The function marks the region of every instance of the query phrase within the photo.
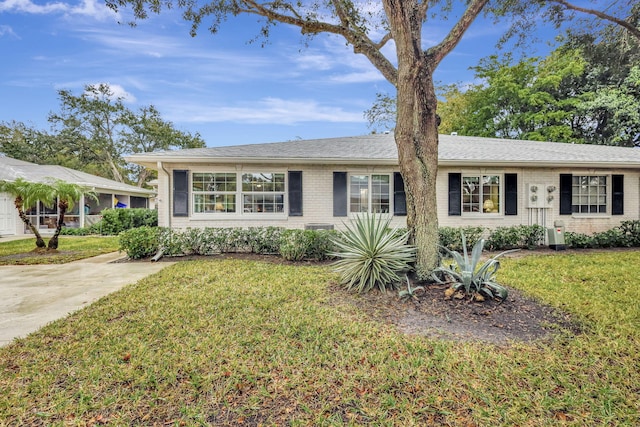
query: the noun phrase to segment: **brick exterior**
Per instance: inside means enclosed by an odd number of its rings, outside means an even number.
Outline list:
[[[616,227],[622,220],[639,220],[640,204],[640,174],[634,169],[620,170],[616,169],[544,168],[475,168],[471,167],[459,168],[440,167],[437,181],[439,225],[444,226],[481,226],[491,229],[502,226],[538,224],[550,228],[556,220],[563,220],[566,230],[590,234]],[[391,166],[330,165],[276,164],[256,164],[246,165],[173,163],[163,165],[169,176],[160,169],[158,199],[159,225],[182,229],[189,227],[242,227],[279,226],[289,228],[303,228],[309,224],[332,224],[339,230],[349,217],[334,217],[332,209],[333,203],[333,171],[353,173],[392,173],[398,169]],[[285,214],[255,214],[251,215],[225,214],[214,216],[204,214],[194,215],[192,211],[192,196],[188,217],[175,217],[171,215],[171,201],[169,177],[174,169],[186,169],[192,172],[272,172],[303,171],[303,216],[289,217]],[[496,174],[502,176],[506,173],[516,173],[518,177],[518,215],[488,214],[448,216],[448,173],[475,174]],[[624,174],[624,215],[597,214],[583,215],[559,215],[559,176],[566,173],[577,175],[605,175]],[[554,199],[546,208],[529,208],[527,202],[527,190],[531,184],[541,185],[545,189],[549,186],[555,186]],[[406,226],[405,217],[394,217],[393,226]],[[611,209],[611,179],[608,179],[607,206]],[[393,189],[391,189],[391,203],[393,203]],[[504,199],[504,188],[500,192]]]

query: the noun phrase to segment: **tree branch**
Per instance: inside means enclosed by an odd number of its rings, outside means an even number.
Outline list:
[[[458,22],[453,27],[449,33],[442,42],[437,45],[430,48],[426,51],[426,55],[430,57],[434,60],[433,66],[434,70],[440,62],[446,55],[452,51],[459,42],[466,31],[477,17],[488,2],[488,0],[472,0],[471,2]]]
[[[380,52],[380,48],[392,38],[390,34],[384,36],[380,43],[375,43],[358,29],[343,25],[337,25],[319,21],[306,19],[295,13],[294,16],[283,14],[266,6],[270,3],[262,4],[254,0],[243,0],[248,7],[239,11],[249,13],[265,17],[269,20],[292,25],[299,27],[303,34],[315,34],[324,32],[335,34],[344,37],[347,42],[352,45],[355,53],[359,53],[365,55],[369,60],[382,74],[389,82],[395,85],[397,80],[397,71],[394,65]],[[340,12],[336,6],[336,16],[343,12],[347,20],[349,15],[342,8]]]
[[[621,26],[627,30],[635,37],[640,41],[640,29],[636,28],[630,23],[626,21],[604,13],[600,11],[592,9],[583,8],[575,5],[564,0],[548,0],[551,2],[559,4],[563,6],[568,9],[588,14],[593,15],[604,20],[606,20]]]

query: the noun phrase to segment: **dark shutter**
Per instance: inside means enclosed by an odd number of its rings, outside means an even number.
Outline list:
[[[517,174],[513,173],[504,175],[505,187],[505,194],[504,201],[505,205],[504,212],[505,215],[518,215],[518,193]]]
[[[624,215],[624,175],[612,175],[612,215]]]
[[[189,194],[189,170],[173,170],[173,216],[179,217],[188,216]]]
[[[570,215],[572,212],[572,174],[560,174],[560,215]]]
[[[303,200],[302,171],[288,171],[288,194],[289,212],[289,216],[303,216]]]
[[[399,172],[394,172],[393,183],[394,181],[394,216],[407,216],[406,197],[403,178]]]
[[[347,172],[333,172],[333,216],[347,216],[347,204],[348,200],[347,193]]]
[[[461,216],[461,185],[462,185],[460,173],[449,173],[448,176],[449,185],[448,190],[448,203],[449,201],[448,212],[449,216]]]

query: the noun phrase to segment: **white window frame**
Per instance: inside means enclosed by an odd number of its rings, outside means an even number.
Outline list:
[[[288,215],[288,173],[279,169],[273,170],[248,170],[209,169],[205,170],[191,170],[189,180],[191,216],[196,219],[233,219],[286,218]],[[283,204],[281,212],[246,212],[245,207],[244,194],[261,194],[257,192],[243,191],[242,179],[244,174],[281,174],[284,178],[284,191],[274,192],[277,194],[282,194]],[[234,192],[206,192],[194,191],[193,186],[193,180],[194,174],[203,174],[201,173],[220,174],[234,174],[236,177],[236,188]],[[195,193],[200,194],[210,194],[231,195],[235,195],[235,212],[195,212]],[[263,192],[263,194],[275,194],[273,192]]]
[[[611,196],[611,184],[612,180],[610,174],[583,174],[578,173],[572,174],[571,207],[572,215],[581,217],[590,216],[609,216],[611,213]],[[590,212],[574,211],[574,206],[592,206],[589,202],[590,198],[593,197],[599,198],[603,196],[596,191],[597,194],[591,195],[590,187],[604,188],[604,212],[600,212],[600,207],[597,212]],[[605,185],[586,183],[586,190],[587,194],[583,194],[574,190],[577,188],[579,189],[585,185],[574,184],[575,178],[580,179],[585,178],[589,179],[596,178],[605,178]],[[574,204],[575,198],[583,198],[587,201],[586,205],[582,203]],[[599,206],[600,204],[596,202],[595,206]]]
[[[361,172],[363,173],[354,172],[348,174],[347,186],[348,190],[347,194],[348,200],[347,212],[350,217],[368,213],[371,214],[372,212],[373,183],[372,176],[387,176],[389,180],[388,185],[388,212],[377,212],[378,214],[387,215],[393,215],[393,197],[394,193],[393,182],[393,172]],[[367,211],[352,212],[351,192],[352,188],[351,183],[351,178],[354,176],[367,176]]]
[[[228,216],[237,214],[239,209],[239,203],[237,194],[238,192],[238,174],[234,171],[193,171],[190,176],[191,202],[193,215],[197,216],[202,215],[219,215]],[[221,191],[214,189],[199,191],[194,190],[194,174],[217,174],[234,175],[236,178],[236,189],[233,191]],[[196,212],[196,195],[214,195],[212,196],[219,195],[224,196],[231,195],[235,195],[235,212],[228,212],[217,210],[200,212]]]
[[[242,171],[238,173],[240,185],[239,191],[242,209],[242,214],[245,215],[261,217],[279,215],[286,215],[288,204],[287,195],[288,191],[287,172],[271,171],[266,172],[264,171]],[[274,175],[278,174],[283,175],[283,181],[284,187],[282,191],[246,191],[242,188],[243,184],[243,176],[249,174],[255,175],[264,174],[270,174]],[[282,211],[267,212],[265,211],[253,211],[245,205],[245,195],[251,196],[262,195],[270,195],[275,196],[282,193]]]
[[[482,172],[478,173],[462,173],[461,180],[461,191],[460,195],[461,211],[461,216],[472,217],[480,217],[484,218],[502,216],[504,212],[504,173],[500,172]],[[490,207],[484,205],[488,199],[483,193],[483,186],[482,182],[484,177],[492,177],[496,175],[499,179],[498,188],[498,194],[499,206],[497,212],[489,212],[485,210]],[[480,191],[479,198],[479,211],[475,212],[469,212],[465,211],[465,178],[478,178]]]

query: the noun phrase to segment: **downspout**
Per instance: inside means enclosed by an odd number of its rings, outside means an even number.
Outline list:
[[[171,228],[171,190],[172,186],[171,179],[171,175],[165,168],[162,161],[158,161],[157,166],[159,171],[162,170],[165,174],[167,178],[168,185],[167,186],[167,225],[170,230]]]
[[[167,210],[166,222],[170,233],[171,231],[171,187],[171,175],[165,168],[161,160],[157,162],[158,171],[162,170],[165,174],[167,178]],[[151,259],[152,262],[156,262],[163,257],[164,253],[164,248],[159,248],[158,251]],[[163,200],[158,199],[158,205]]]

